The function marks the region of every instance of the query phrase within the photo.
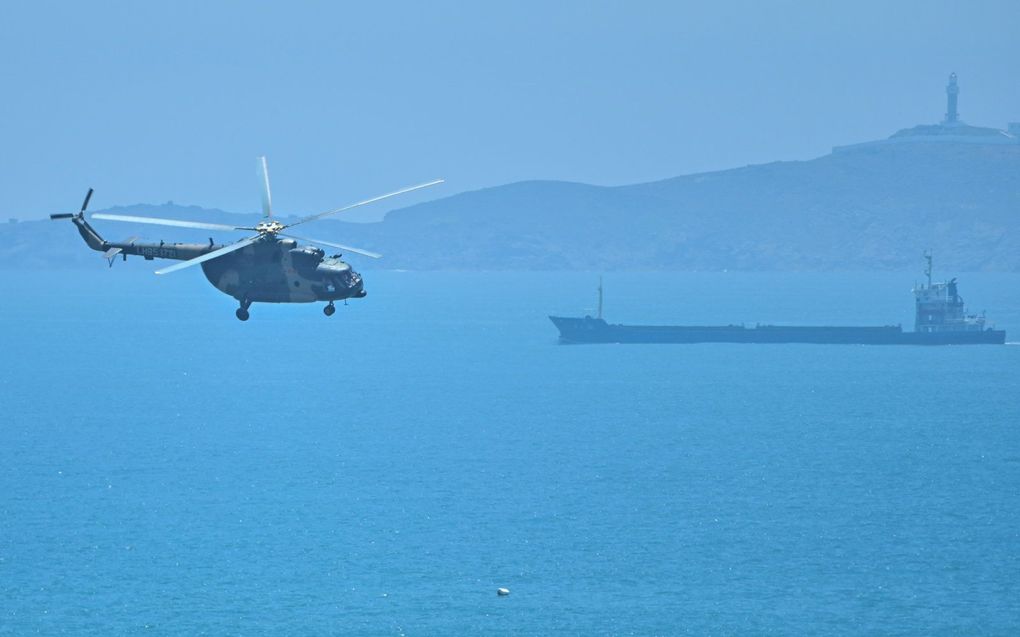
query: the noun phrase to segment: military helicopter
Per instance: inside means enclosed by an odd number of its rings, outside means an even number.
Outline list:
[[[238,300],[240,305],[235,314],[240,321],[248,321],[251,303],[295,303],[325,301],[324,314],[329,317],[335,313],[335,301],[366,297],[362,277],[336,254],[327,257],[322,246],[375,258],[383,256],[377,253],[327,241],[299,237],[289,233],[292,227],[395,196],[443,183],[441,179],[408,187],[332,210],[304,217],[285,225],[273,217],[266,157],[258,157],[258,171],[262,192],[262,220],[253,227],[112,214],[93,214],[90,218],[115,221],[223,231],[248,231],[256,234],[227,245],[216,245],[210,237],[209,244],[165,243],[138,243],[135,237],[120,243],[105,241],[85,219],[85,213],[93,192],[90,188],[78,213],[52,214],[50,219],[71,219],[88,246],[94,250],[101,251],[111,266],[118,255],[125,261],[129,255],[141,256],[148,260],[159,258],[183,261],[155,271],[158,276],[201,264],[205,277],[219,290]],[[298,240],[312,245],[298,246]]]

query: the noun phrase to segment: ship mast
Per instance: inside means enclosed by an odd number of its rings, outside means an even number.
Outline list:
[[[930,289],[932,282],[932,254],[930,250],[924,252],[924,257],[927,263],[925,271],[928,286]]]
[[[602,279],[601,275],[599,279],[598,294],[597,318],[602,320],[603,316],[603,288]]]

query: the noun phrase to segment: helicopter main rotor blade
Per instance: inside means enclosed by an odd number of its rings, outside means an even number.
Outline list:
[[[229,225],[168,219],[121,215],[116,215],[101,213],[91,215],[92,219],[99,219],[126,222],[189,228],[213,230],[231,231],[236,230],[254,230],[254,228],[229,226]]]
[[[284,227],[291,227],[324,217],[330,215],[335,214],[398,195],[410,192],[443,183],[445,180],[440,179],[429,182],[409,187],[355,203],[347,206],[302,218]]]
[[[265,156],[260,156],[258,159],[257,171],[260,179],[263,217],[268,218],[272,218],[271,199],[271,195],[268,172],[267,161]]]
[[[155,274],[160,275],[170,273],[196,265],[220,257],[224,255],[244,248],[254,243],[260,239],[263,235],[257,235],[239,241],[235,243],[172,266],[155,271]]]
[[[377,259],[384,255],[377,253],[332,242],[314,239],[300,237],[288,234],[278,234],[282,236],[313,244],[336,248],[349,252],[360,254],[369,257]]]

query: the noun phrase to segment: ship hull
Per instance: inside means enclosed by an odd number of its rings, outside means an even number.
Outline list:
[[[560,333],[560,342],[567,343],[801,343],[824,344],[913,345],[1004,344],[1006,331],[990,329],[967,331],[919,332],[905,332],[898,326],[861,327],[821,326],[758,326],[751,328],[738,325],[720,326],[641,326],[609,324],[602,319],[588,317],[580,318],[549,316]]]

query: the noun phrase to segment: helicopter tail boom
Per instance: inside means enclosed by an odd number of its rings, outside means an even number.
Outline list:
[[[77,227],[79,232],[89,247],[94,250],[99,251],[107,251],[110,247],[109,243],[104,240],[98,233],[85,219],[83,215],[74,215],[71,220]]]
[[[52,219],[61,219],[70,218],[77,228],[89,248],[103,253],[103,257],[112,265],[113,259],[119,255],[126,259],[127,256],[140,256],[148,260],[159,258],[175,260],[189,260],[204,255],[224,246],[214,244],[211,240],[209,244],[149,243],[138,243],[135,236],[122,242],[111,242],[104,239],[86,220],[83,215],[75,214],[50,215]]]

